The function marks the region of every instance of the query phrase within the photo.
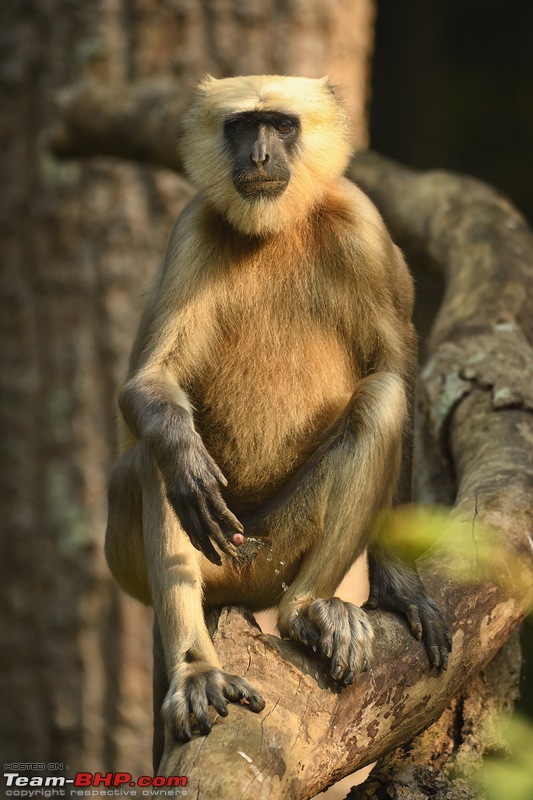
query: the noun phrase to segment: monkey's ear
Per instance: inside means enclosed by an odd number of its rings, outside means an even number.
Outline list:
[[[333,98],[338,104],[342,104],[342,94],[338,86],[332,83],[331,76],[327,75],[319,79],[325,91],[330,94]]]
[[[206,91],[216,83],[219,81],[217,79],[208,73],[206,73],[204,77],[198,82],[195,88],[198,93],[201,93]]]

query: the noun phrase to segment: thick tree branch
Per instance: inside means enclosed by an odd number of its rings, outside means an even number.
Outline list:
[[[64,89],[56,98],[57,112],[57,122],[49,132],[49,145],[56,156],[63,158],[77,158],[93,156],[107,156],[157,164],[181,172],[182,168],[178,144],[181,131],[181,119],[190,99],[187,95],[177,90],[175,85],[167,82],[148,83],[139,85],[104,85],[91,82],[83,82]]]
[[[420,483],[424,498],[438,496],[437,481],[447,475],[456,507],[470,520],[463,528],[464,542],[457,538],[432,551],[420,566],[424,583],[444,608],[454,632],[454,648],[447,673],[439,677],[430,676],[422,646],[412,640],[402,623],[391,615],[373,614],[378,644],[374,668],[340,693],[329,685],[319,662],[294,645],[264,636],[236,612],[224,612],[215,638],[224,668],[243,674],[262,689],[268,705],[259,717],[240,707],[232,708],[228,719],[216,722],[210,735],[180,747],[168,739],[160,772],[187,775],[198,796],[226,798],[307,798],[357,768],[371,762],[409,740],[438,717],[454,697],[499,650],[530,605],[533,570],[533,459],[533,400],[527,374],[533,370],[533,236],[516,210],[497,193],[476,181],[441,173],[417,174],[369,153],[356,159],[350,174],[376,200],[396,238],[409,253],[444,274],[447,292],[429,343],[429,359],[423,371],[420,407],[424,450],[417,472],[430,478]],[[143,89],[120,91],[113,102],[111,89],[99,95],[88,88],[63,101],[62,133],[53,139],[56,152],[71,155],[104,154],[149,160],[178,170],[182,168],[172,143],[179,126],[180,102],[169,89],[142,105]],[[492,527],[494,562],[488,575],[480,565],[478,582],[452,581],[467,559],[476,565],[470,541],[482,546],[488,536],[484,524]]]

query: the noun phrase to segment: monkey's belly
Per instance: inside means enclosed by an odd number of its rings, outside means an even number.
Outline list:
[[[324,432],[346,405],[354,390],[355,380],[347,355],[337,335],[314,331],[298,332],[290,329],[285,336],[277,335],[264,342],[258,331],[251,331],[235,340],[231,348],[226,344],[215,369],[198,385],[193,393],[198,428],[208,449],[222,469],[228,481],[227,498],[237,508],[257,505],[282,486],[321,442]]]

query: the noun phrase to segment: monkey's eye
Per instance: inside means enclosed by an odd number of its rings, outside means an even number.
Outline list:
[[[241,119],[229,119],[225,124],[225,133],[231,137],[236,137],[243,133],[246,127],[246,123]]]
[[[277,132],[282,134],[286,134],[290,133],[293,129],[293,124],[289,119],[285,119],[276,123],[275,127]]]

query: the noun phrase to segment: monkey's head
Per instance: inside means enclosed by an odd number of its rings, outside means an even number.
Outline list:
[[[184,121],[183,158],[187,173],[212,205],[238,230],[249,235],[264,235],[280,231],[315,205],[327,189],[344,171],[352,151],[348,119],[327,79],[315,79],[275,76],[248,76],[216,80],[210,76],[199,84],[193,106]]]

